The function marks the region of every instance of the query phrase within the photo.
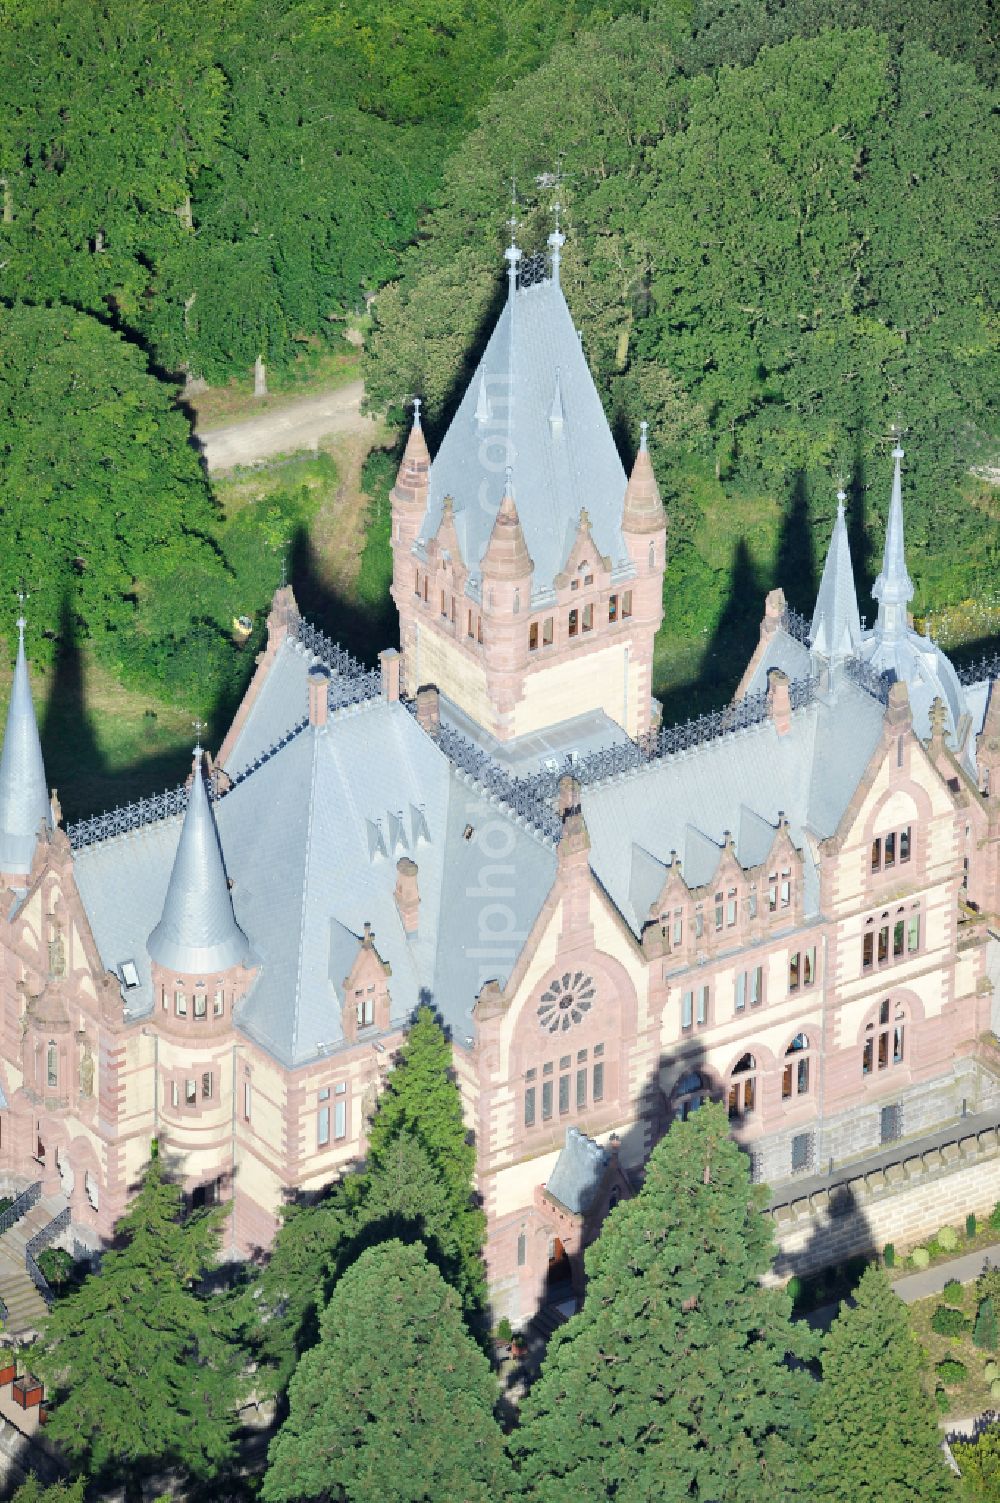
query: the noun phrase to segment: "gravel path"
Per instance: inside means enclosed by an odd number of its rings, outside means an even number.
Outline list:
[[[298,399],[283,407],[222,427],[197,432],[196,437],[210,471],[221,471],[257,462],[277,455],[316,448],[320,441],[334,434],[351,433],[376,435],[377,423],[360,411],[364,383],[358,380],[327,393]]]

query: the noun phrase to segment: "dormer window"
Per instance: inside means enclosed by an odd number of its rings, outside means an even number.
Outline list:
[[[140,979],[134,960],[127,960],[119,963],[118,971],[121,982],[127,991],[138,988]]]
[[[373,984],[364,989],[355,990],[356,1020],[359,1029],[370,1027],[374,1025],[374,996],[375,988]]]

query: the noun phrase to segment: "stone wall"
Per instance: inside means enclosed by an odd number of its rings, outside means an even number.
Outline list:
[[[969,1211],[984,1217],[1000,1199],[1000,1128],[992,1128],[972,1136],[966,1136],[853,1179],[845,1179],[830,1187],[772,1208],[778,1252],[774,1270],[780,1277],[811,1272],[854,1255],[880,1251],[889,1241],[899,1248],[924,1242],[946,1224],[961,1228]]]

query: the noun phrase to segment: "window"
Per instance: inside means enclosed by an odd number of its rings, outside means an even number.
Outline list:
[[[553,1081],[550,1079],[543,1081],[542,1089],[542,1120],[547,1121],[551,1119],[553,1112]]]
[[[889,999],[884,999],[879,1005],[877,1017],[865,1027],[862,1056],[862,1072],[864,1076],[887,1070],[903,1062],[905,1049],[905,1009],[900,1005],[893,1006]]]
[[[468,609],[467,614],[467,635],[471,640],[474,636],[473,613],[471,609]]]
[[[723,925],[724,901],[722,892],[716,892],[714,900],[714,925],[716,932],[722,931]]]
[[[47,1089],[54,1090],[58,1088],[58,1054],[57,1047],[54,1041],[50,1041],[47,1046],[46,1057],[46,1071]]]
[[[584,578],[584,583],[585,587],[593,586],[594,581],[594,575],[591,573],[585,573]],[[586,564],[580,567],[587,568]]]
[[[440,592],[440,614],[442,618],[447,618],[446,598],[446,594],[443,588]]]
[[[695,910],[694,918],[695,938],[700,940],[703,936],[704,930],[704,917],[702,908],[699,905]]]
[[[204,1019],[207,1015],[207,997],[203,989],[199,989],[193,994],[193,1014],[196,1019]]]
[[[809,1039],[804,1033],[799,1033],[792,1041],[785,1053],[785,1062],[782,1074],[782,1100],[789,1100],[796,1096],[808,1094],[810,1081]]]
[[[649,545],[648,554],[648,567],[652,570],[655,566],[655,544],[651,542]]]
[[[751,920],[757,917],[757,893],[756,886],[752,885],[749,890],[747,900],[748,916]]]
[[[588,604],[583,607],[582,614],[582,630],[587,633],[593,629],[594,617],[594,609],[593,604]]]
[[[691,990],[687,990],[682,994],[681,1011],[682,1029],[689,1029],[696,1023],[698,1027],[704,1026],[708,1019],[709,995],[709,987],[707,984]]]
[[[896,840],[895,832],[885,835],[883,842],[883,869],[887,870],[895,866]]]
[[[778,900],[778,881],[777,872],[768,875],[768,907],[770,912],[777,912]]]
[[[195,1104],[197,1099],[197,1079],[188,1077],[185,1081],[185,1104],[189,1106]]]
[[[908,953],[914,953],[919,950],[920,942],[920,918],[919,911],[915,911],[910,914],[908,921],[908,928],[907,947]]]
[[[887,910],[881,914],[877,930],[874,917],[868,919],[862,940],[862,972],[869,971],[875,964],[879,967],[900,960],[918,951],[920,946],[920,915],[919,906],[915,905],[908,911],[901,906],[892,914]]]
[[[871,871],[892,870],[897,863],[897,859],[900,864],[910,861],[912,846],[912,826],[906,826],[897,831],[892,831],[874,839],[871,848]]]
[[[420,576],[419,569],[414,569],[414,593],[419,596],[420,590]]]
[[[140,980],[136,966],[133,960],[127,960],[119,964],[119,973],[123,984],[128,991],[139,987]]]
[[[453,626],[456,622],[456,599],[453,594],[450,598],[450,621]]]
[[[559,1111],[561,1115],[569,1112],[570,1102],[570,1075],[568,1073],[559,1075]]]
[[[814,1161],[814,1134],[810,1132],[799,1134],[793,1137],[791,1148],[791,1168],[793,1173],[800,1173],[812,1168]]]
[[[737,890],[734,888],[730,888],[727,893],[726,908],[726,921],[727,927],[731,927],[735,925],[737,916]]]
[[[319,1091],[319,1098],[320,1104],[317,1115],[317,1146],[321,1148],[327,1146],[330,1140],[330,1108],[328,1103],[330,1094],[329,1087]]]
[[[429,593],[429,582],[428,577],[426,574],[423,579],[423,600],[425,604],[428,603]]]
[[[791,953],[789,959],[789,990],[793,991],[798,989],[800,985],[806,987],[811,986],[815,979],[815,946],[805,950]]]
[[[578,591],[580,587],[580,583],[579,579],[575,578],[571,582],[570,587],[572,591]]]
[[[224,1010],[224,992],[222,988],[215,990],[213,1001],[213,1016],[218,1017],[223,1016]]]
[[[871,855],[871,870],[874,872],[881,870],[881,839],[877,838],[873,841]]]
[[[251,1122],[252,1106],[252,1085],[250,1080],[244,1080],[243,1105],[243,1115],[246,1122]]]
[[[629,619],[632,615],[632,590],[627,590],[622,593],[621,600],[621,614],[623,619]]]
[[[579,610],[575,608],[570,610],[568,621],[568,634],[571,638],[577,636],[579,629]]]
[[[899,832],[899,859],[900,863],[905,863],[910,859],[911,845],[911,828],[908,826]]]
[[[549,617],[544,620],[542,624],[542,643],[543,647],[552,645],[554,638],[554,617]]]
[[[515,589],[513,597],[513,613],[519,613],[520,609],[520,589]]]
[[[672,1100],[674,1114],[681,1120],[685,1120],[702,1105],[711,1100],[706,1080],[699,1072],[691,1071],[683,1076],[674,1088]]]
[[[177,1016],[187,1016],[187,999],[186,994],[179,990],[175,992],[175,1012]]]
[[[682,999],[681,1018],[681,1024],[683,1029],[688,1029],[692,1027],[693,1023],[693,993],[690,989],[683,993]]]
[[[477,616],[477,644],[482,646],[484,641],[483,632],[483,625],[481,616]]]
[[[604,1094],[604,1065],[602,1061],[594,1062],[592,1079],[593,1083],[592,1094],[593,1103],[602,1102]],[[604,1044],[599,1044],[594,1046],[593,1052],[595,1057],[603,1054]]]
[[[523,1267],[526,1263],[526,1235],[522,1232],[518,1234],[517,1243],[517,1267]]]
[[[338,1082],[334,1087],[334,1135],[337,1140],[347,1137],[347,1082]]]
[[[214,1094],[214,1081],[212,1072],[203,1072],[201,1079],[201,1094],[203,1100],[211,1100]]]
[[[527,1128],[533,1126],[535,1121],[536,1099],[536,1089],[533,1085],[525,1088],[524,1099],[524,1124]]]
[[[780,893],[780,905],[783,910],[790,906],[791,898],[791,874],[790,870],[784,870],[781,872]]]
[[[356,1018],[358,1028],[366,1028],[374,1025],[374,985],[370,985],[366,990],[355,990],[356,1008]]]
[[[179,1106],[179,1088],[177,1080],[173,1080],[170,1084],[171,1105],[176,1110]]]
[[[728,1114],[731,1121],[752,1116],[755,1110],[756,1090],[756,1061],[752,1054],[746,1053],[738,1061],[731,1074],[728,1096]]]
[[[539,644],[539,628],[538,623],[532,623],[529,627],[529,651],[537,651]]]
[[[618,619],[618,610],[619,602],[617,594],[611,594],[609,598],[608,609],[608,617],[609,623],[614,624]]]
[[[577,1069],[576,1076],[576,1106],[578,1110],[582,1110],[586,1108],[587,1102],[587,1093],[588,1073],[586,1068]]]
[[[748,1003],[753,1008],[760,1006],[762,999],[763,970],[761,965],[747,970],[736,974],[735,981],[734,1007],[736,1012],[744,1011]]]

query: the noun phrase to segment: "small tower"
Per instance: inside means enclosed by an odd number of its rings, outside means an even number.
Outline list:
[[[651,722],[647,705],[651,707],[653,640],[663,620],[663,582],[666,565],[666,515],[648,449],[648,425],[644,420],[640,426],[640,444],[627,485],[623,505],[622,528],[626,548],[635,571],[635,579],[631,592],[635,633],[631,649],[632,662],[640,674],[639,702],[636,706],[638,731],[649,730]]]
[[[392,597],[399,613],[405,677],[408,648],[411,656],[413,644],[407,642],[407,625],[411,603],[426,585],[426,569],[422,574],[413,556],[413,550],[426,510],[429,491],[431,461],[420,419],[420,399],[415,397],[413,405],[413,420],[394,486],[390,494],[391,518],[391,544],[393,559]],[[409,692],[415,692],[415,684]]]
[[[908,629],[907,607],[914,594],[914,588],[906,567],[901,486],[901,461],[905,453],[897,443],[892,452],[894,467],[891,497],[881,571],[872,589],[872,595],[878,602],[878,615],[874,630],[877,639],[887,640],[904,637]]]
[[[529,653],[526,621],[530,613],[531,587],[533,568],[515,501],[512,472],[508,467],[501,501],[481,564],[481,600],[485,634],[484,662],[501,735],[518,697]]]
[[[24,642],[25,621],[22,615],[17,622],[19,639],[0,764],[0,881],[14,888],[24,887],[30,874],[41,826],[52,829],[52,815],[38,730],[33,703]]]
[[[837,515],[823,570],[810,630],[810,644],[814,654],[832,666],[857,653],[861,643],[861,628],[845,513],[846,494],[842,488],[837,493]]]
[[[194,750],[194,766],[189,797],[160,919],[146,943],[151,962],[158,1017],[173,1033],[197,1027],[201,1033],[229,1025],[234,1000],[244,991],[249,974],[249,942],[236,921],[218,834],[203,776],[201,745]]]

